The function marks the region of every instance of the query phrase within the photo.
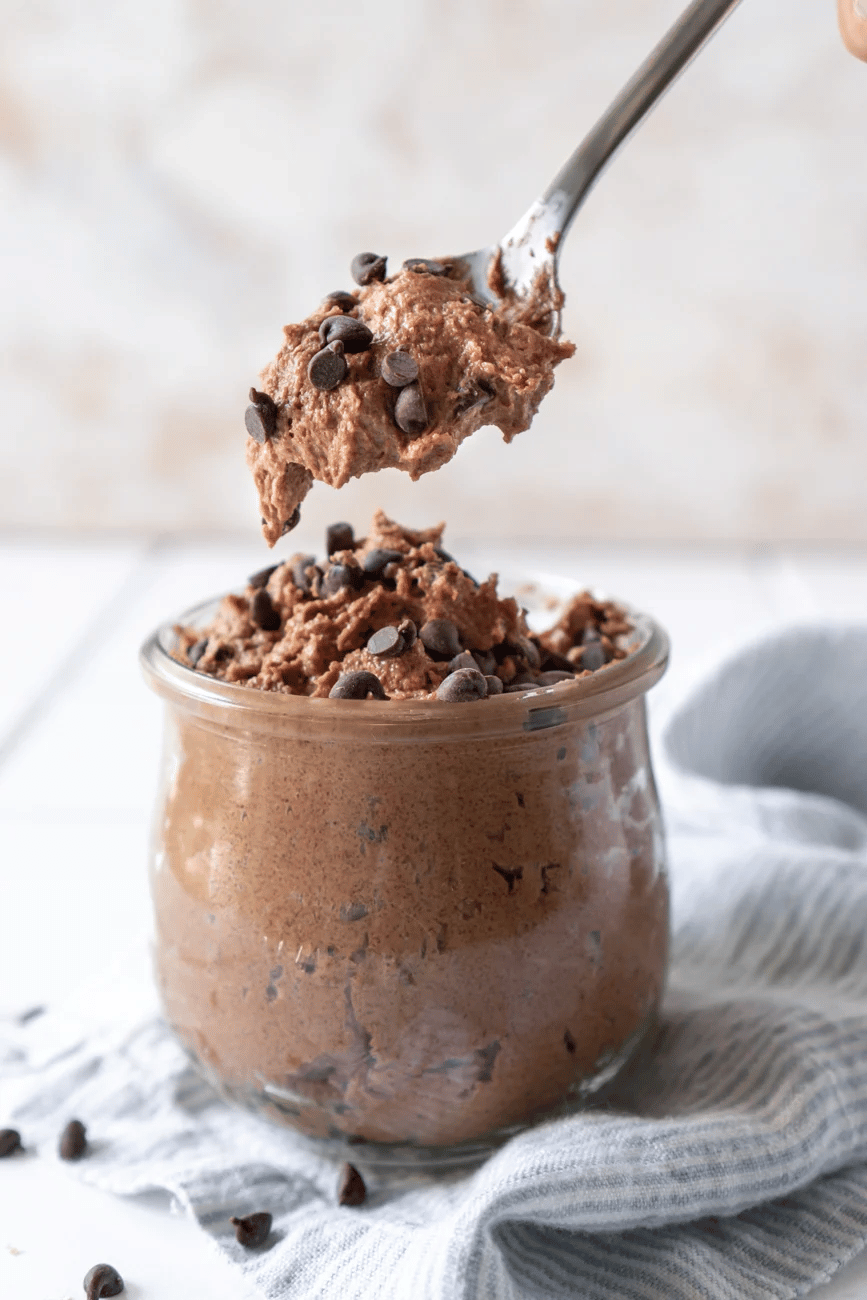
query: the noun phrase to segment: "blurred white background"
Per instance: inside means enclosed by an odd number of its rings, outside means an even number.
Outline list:
[[[392,258],[462,252],[502,234],[542,188],[682,7],[684,0],[372,0],[247,0],[1,0],[4,38],[0,61],[0,340],[0,523],[17,528],[257,531],[257,514],[243,459],[245,393],[280,341],[282,323],[306,313],[327,290],[347,286],[350,256],[370,246]],[[449,518],[451,537],[759,541],[867,541],[867,69],[843,52],[830,0],[747,0],[622,152],[577,218],[562,261],[567,333],[579,345],[532,429],[507,448],[492,429],[476,435],[448,468],[415,484],[395,471],[354,482],[338,495],[318,485],[305,506],[305,533],[338,516],[362,526],[376,503],[410,523]]]

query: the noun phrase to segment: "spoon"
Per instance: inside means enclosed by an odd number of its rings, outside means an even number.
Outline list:
[[[694,0],[663,38],[577,148],[540,199],[535,202],[500,242],[448,260],[461,278],[468,278],[470,291],[482,302],[509,318],[522,320],[555,337],[559,334],[562,298],[557,278],[559,253],[573,218],[609,160],[741,0]]]

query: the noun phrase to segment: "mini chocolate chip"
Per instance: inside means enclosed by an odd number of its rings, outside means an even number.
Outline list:
[[[385,548],[374,548],[365,556],[362,568],[367,578],[377,578],[381,576],[387,564],[400,561],[404,558],[402,552]]]
[[[538,678],[539,685],[544,686],[550,686],[566,680],[573,680],[575,675],[573,671],[567,671],[554,669],[545,671],[539,673]]]
[[[591,642],[586,644],[582,652],[581,659],[581,668],[584,670],[595,671],[604,666],[606,662],[605,650],[599,642]]]
[[[535,687],[539,684],[537,676],[528,671],[521,671],[512,679],[508,685],[519,686],[525,688]]]
[[[358,305],[356,299],[351,293],[344,291],[333,291],[325,296],[323,301],[332,306],[337,306],[342,312],[350,312]]]
[[[310,361],[307,368],[308,378],[315,388],[321,391],[330,391],[337,387],[346,376],[348,372],[348,365],[341,351],[334,350],[338,344],[342,348],[342,343],[338,339],[335,344],[327,346],[315,354]]]
[[[473,656],[479,669],[484,675],[489,676],[495,673],[497,665],[497,661],[494,655],[490,652],[473,651]]]
[[[423,624],[419,631],[419,637],[428,653],[434,658],[440,660],[450,660],[462,651],[457,627],[451,620],[443,619],[432,619]]]
[[[338,1205],[353,1207],[361,1205],[366,1200],[366,1187],[363,1179],[356,1167],[346,1162],[342,1167],[337,1190]]]
[[[294,585],[304,592],[309,592],[311,586],[310,577],[307,571],[315,566],[315,555],[300,555],[293,558],[291,562],[291,569]]]
[[[373,333],[365,323],[353,317],[341,316],[331,316],[323,320],[319,328],[319,336],[324,345],[337,341],[341,341],[347,354],[361,353],[369,348],[373,340]]]
[[[444,548],[440,546],[435,546],[434,550],[437,556],[444,562],[456,563],[454,557]]]
[[[300,506],[296,506],[293,510],[289,518],[282,524],[281,535],[285,535],[296,527],[300,521],[301,514],[300,510]]]
[[[326,533],[326,552],[329,557],[336,552],[354,549],[354,532],[352,526],[344,521],[327,526]]]
[[[484,676],[476,669],[460,669],[446,677],[436,691],[436,698],[442,701],[451,702],[468,702],[487,697],[487,684]]]
[[[382,378],[392,387],[401,388],[417,380],[419,372],[417,362],[409,353],[402,349],[398,349],[386,355],[383,359],[381,365]]]
[[[86,1300],[103,1300],[108,1297],[113,1297],[121,1293],[124,1289],[124,1282],[118,1271],[109,1264],[101,1263],[92,1267],[85,1276],[83,1284],[86,1295]]]
[[[550,650],[543,647],[542,652],[542,660],[541,665],[542,669],[548,671],[555,670],[575,674],[575,666],[564,656],[556,652]]]
[[[195,668],[207,649],[208,642],[208,638],[202,638],[191,645],[187,651],[187,658],[190,665]]]
[[[346,565],[332,564],[327,569],[320,584],[320,594],[325,597],[330,597],[347,588],[354,586],[354,573],[359,572]]]
[[[394,418],[397,425],[404,432],[411,435],[417,435],[423,432],[428,426],[428,415],[419,384],[411,383],[400,389],[395,406]]]
[[[461,669],[469,669],[481,671],[480,667],[472,653],[468,651],[462,651],[449,662],[448,667],[450,672],[455,672]]]
[[[504,689],[502,680],[498,677],[490,674],[486,674],[485,679],[488,689],[488,696],[495,695],[502,693]]]
[[[541,667],[541,655],[538,647],[531,639],[521,636],[515,638],[514,645],[515,649],[521,654],[531,668],[538,669]]]
[[[516,679],[504,686],[504,693],[516,693],[528,691],[537,687],[538,683],[533,680],[518,680]]]
[[[250,607],[251,616],[254,623],[264,631],[275,631],[279,629],[281,622],[281,617],[279,612],[275,607],[268,591],[263,588],[256,591],[252,599]]]
[[[61,1159],[68,1161],[76,1161],[82,1158],[87,1149],[86,1128],[80,1120],[72,1119],[66,1126],[61,1135],[58,1149]]]
[[[417,638],[418,632],[416,624],[410,619],[403,619],[398,626],[398,630],[403,638],[405,644],[405,648],[408,649],[414,644]]]
[[[405,648],[404,640],[398,628],[392,625],[381,628],[372,634],[367,643],[366,648],[371,655],[382,658],[390,658],[399,656]]]
[[[375,281],[381,281],[385,279],[387,258],[371,252],[364,252],[355,256],[352,260],[350,270],[353,278],[360,286],[365,286]]]
[[[248,578],[248,584],[251,588],[256,589],[265,587],[273,573],[280,567],[279,563],[259,570]]]
[[[247,1249],[257,1248],[264,1244],[271,1230],[272,1222],[272,1213],[262,1211],[239,1217],[233,1216],[229,1219],[235,1228],[236,1240]]]
[[[351,671],[340,675],[329,693],[329,698],[338,699],[365,699],[369,696],[383,701],[387,697],[379,679],[375,674],[365,671]]]
[[[419,258],[410,258],[403,261],[403,269],[417,273],[428,274],[436,276],[441,276],[446,274],[448,268],[442,263],[434,260]]]
[[[19,1131],[13,1129],[0,1129],[0,1158],[5,1158],[23,1150],[21,1143]]]
[[[249,394],[250,405],[245,410],[245,426],[249,434],[257,443],[264,444],[269,438],[273,437],[276,430],[277,416],[277,406],[269,395],[251,388]]]

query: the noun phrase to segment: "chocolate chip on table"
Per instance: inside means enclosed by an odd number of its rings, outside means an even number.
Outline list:
[[[485,677],[476,669],[459,669],[446,677],[437,689],[435,693],[437,699],[446,702],[468,702],[485,698],[487,694],[487,683]]]
[[[497,695],[504,692],[503,682],[498,676],[490,674],[486,674],[485,679],[488,689],[488,696]]]
[[[191,666],[195,668],[207,649],[208,643],[208,638],[202,638],[191,645],[187,651],[187,659]]]
[[[245,426],[248,433],[257,443],[263,444],[269,439],[273,437],[276,430],[277,418],[277,406],[269,395],[251,388],[249,392],[250,405],[245,410]]]
[[[398,349],[387,354],[383,359],[381,365],[382,378],[392,387],[401,388],[417,380],[419,372],[418,364],[411,354],[402,349]]]
[[[386,548],[374,548],[364,558],[362,567],[366,577],[375,579],[381,577],[386,566],[391,563],[397,563],[403,559],[403,552]]]
[[[0,1158],[5,1158],[23,1150],[20,1137],[20,1133],[14,1129],[0,1129]]]
[[[358,304],[356,299],[351,293],[344,291],[333,291],[326,295],[323,301],[331,306],[337,306],[342,312],[349,312],[355,308]]]
[[[332,341],[312,357],[307,368],[307,376],[313,386],[320,391],[331,391],[339,385],[348,373],[348,366],[343,353],[343,342],[338,339]]]
[[[360,1206],[366,1200],[366,1186],[362,1177],[356,1167],[346,1162],[341,1169],[337,1191],[338,1205],[352,1207]]]
[[[435,260],[419,258],[411,258],[404,261],[402,269],[423,274],[430,274],[436,276],[441,276],[447,274],[448,268],[442,263]]]
[[[600,642],[591,642],[584,646],[581,656],[580,665],[583,670],[596,671],[605,665],[606,661],[605,651]]]
[[[60,1138],[58,1150],[61,1159],[68,1161],[76,1161],[82,1158],[87,1149],[86,1129],[83,1123],[76,1119],[72,1119],[65,1127]]]
[[[124,1289],[124,1282],[118,1271],[111,1264],[101,1263],[92,1267],[85,1276],[83,1284],[86,1295],[86,1300],[103,1300],[103,1298],[118,1296]]]
[[[329,316],[320,324],[319,335],[323,345],[338,341],[342,343],[347,354],[354,354],[366,351],[373,341],[373,333],[363,322],[353,317],[343,316]]]
[[[400,389],[395,406],[394,418],[397,425],[404,432],[411,435],[421,434],[428,426],[428,416],[423,396],[419,384],[415,382],[408,384]]]
[[[338,522],[326,527],[326,553],[330,558],[335,552],[354,549],[354,531],[351,524],[344,522]]]
[[[256,589],[265,587],[271,576],[280,567],[279,563],[259,570],[248,578],[248,584],[251,588]]]
[[[365,699],[371,696],[376,699],[385,700],[387,697],[379,679],[375,674],[365,671],[351,671],[340,675],[329,693],[329,698],[336,699]]]
[[[253,622],[264,631],[277,631],[281,624],[281,617],[279,612],[275,607],[268,591],[263,588],[256,591],[251,602],[250,611]]]
[[[360,286],[365,286],[375,281],[381,281],[385,279],[387,258],[371,252],[364,252],[356,255],[352,260],[350,270],[353,278]]]
[[[451,660],[462,651],[457,627],[451,620],[443,619],[432,619],[423,624],[419,631],[419,637],[428,653],[434,658],[440,660]]]
[[[245,1216],[231,1216],[230,1221],[235,1228],[236,1240],[247,1249],[257,1248],[264,1244],[271,1230],[272,1222],[272,1213],[261,1211]]]
[[[373,633],[367,642],[366,649],[371,655],[381,658],[389,658],[396,657],[403,653],[405,646],[404,639],[397,626],[391,625],[382,628]]]

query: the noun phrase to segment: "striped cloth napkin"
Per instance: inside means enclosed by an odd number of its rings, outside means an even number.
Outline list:
[[[372,1183],[366,1205],[352,1210],[335,1205],[335,1167],[286,1134],[222,1105],[194,1075],[154,1012],[145,980],[106,1030],[72,1014],[47,1013],[3,1040],[0,1109],[5,1121],[51,1143],[70,1114],[99,1117],[100,1147],[77,1167],[81,1177],[122,1195],[164,1189],[195,1216],[235,1262],[251,1294],[282,1300],[335,1296],[403,1300],[547,1300],[558,1298],[788,1297],[803,1294],[865,1246],[867,1232],[867,628],[797,628],[746,648],[711,672],[668,714],[657,757],[668,822],[673,896],[674,951],[670,986],[658,1036],[601,1105],[517,1136],[474,1173],[434,1182]],[[268,1208],[275,1226],[266,1249],[246,1254],[233,1238],[227,1216]]]

